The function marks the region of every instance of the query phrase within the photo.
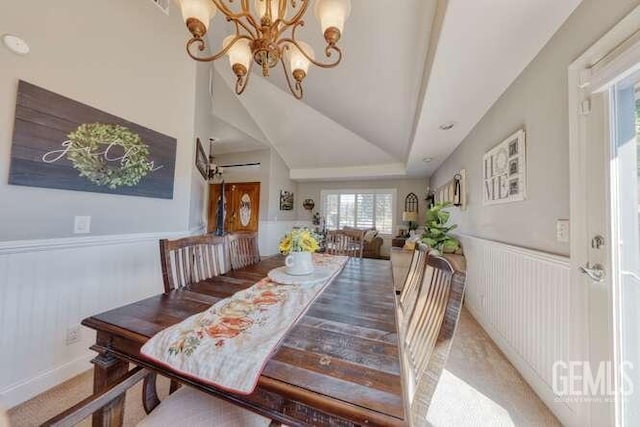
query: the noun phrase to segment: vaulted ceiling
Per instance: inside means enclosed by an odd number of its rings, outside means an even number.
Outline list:
[[[271,147],[277,151],[291,170],[291,178],[300,180],[427,176],[451,153],[510,84],[534,57],[579,3],[581,0],[401,0],[352,0],[352,11],[340,43],[344,52],[344,61],[337,68],[326,70],[312,66],[304,83],[305,97],[301,102],[290,95],[280,68],[272,70],[271,77],[265,79],[255,69],[245,93],[237,97],[233,91],[235,80],[226,59],[217,61],[213,72],[214,120],[213,127],[219,140],[216,151],[220,153]],[[324,46],[319,26],[311,13],[298,37],[313,46],[319,59]],[[231,29],[218,15],[210,27],[209,40],[214,49]],[[438,128],[445,122],[455,122],[455,127],[446,133]],[[427,157],[435,159],[427,165],[421,160]]]

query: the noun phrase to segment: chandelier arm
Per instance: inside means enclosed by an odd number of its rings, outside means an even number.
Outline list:
[[[293,96],[297,99],[302,99],[304,94],[303,91],[302,84],[296,81],[295,88],[292,84],[290,76],[284,61],[283,56],[280,59],[284,72],[289,89]]]
[[[285,27],[289,27],[293,25],[296,25],[299,20],[304,16],[310,4],[310,0],[298,0],[301,2],[300,9],[296,15],[295,15],[289,20],[283,18],[276,20],[281,22]],[[292,3],[295,4],[295,2]]]
[[[308,61],[317,66],[323,68],[331,68],[335,67],[341,63],[343,55],[341,49],[335,45],[327,45],[325,49],[325,53],[326,57],[332,57],[332,51],[334,51],[338,54],[338,58],[333,62],[325,63],[319,62],[314,59],[307,54],[297,42],[297,41],[291,38],[285,38],[278,41],[278,45],[283,44],[291,44],[295,46],[302,54]]]
[[[251,14],[249,0],[242,0],[241,6],[242,8],[242,13],[239,15],[238,20],[241,16],[242,17],[246,18],[247,22],[256,30],[256,34],[255,35],[251,32],[253,37],[257,39],[257,32],[259,31],[260,27]]]
[[[251,37],[243,35],[236,35],[236,37],[225,47],[220,51],[212,56],[206,57],[198,57],[192,53],[191,48],[194,44],[197,44],[200,51],[204,50],[206,46],[205,41],[201,38],[195,37],[188,41],[187,46],[187,52],[190,57],[195,60],[201,62],[211,62],[216,60],[225,55],[235,43],[241,39],[246,39],[252,41]]]
[[[220,11],[222,13],[228,18],[234,19],[238,19],[244,16],[249,15],[249,13],[244,12],[244,11],[240,13],[235,13],[225,5],[224,6],[223,0],[211,0],[214,4]]]
[[[258,34],[253,32],[251,28],[245,23],[241,20],[239,19],[227,18],[227,21],[231,21],[235,24],[236,30],[236,34],[239,35],[241,34],[240,27],[241,27],[247,32],[252,40],[254,40],[258,38]]]
[[[278,0],[279,2],[279,7],[278,11],[279,17],[275,20],[277,21],[278,19],[282,19],[286,18],[287,0]]]

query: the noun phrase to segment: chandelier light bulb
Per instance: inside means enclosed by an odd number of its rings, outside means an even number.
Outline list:
[[[187,54],[193,59],[200,62],[212,62],[227,56],[236,79],[235,88],[236,95],[241,95],[247,87],[251,76],[251,68],[255,65],[261,68],[263,77],[269,77],[270,71],[280,63],[285,73],[286,81],[290,91],[298,99],[304,98],[303,83],[312,64],[325,69],[333,68],[339,65],[343,58],[343,51],[338,44],[345,22],[351,12],[351,0],[174,0],[179,3],[187,26],[192,35],[186,46]],[[305,15],[313,5],[323,28],[325,42],[323,60],[316,59],[312,48],[297,37],[297,29],[303,27]],[[210,54],[206,53],[209,39],[205,36],[209,29],[210,22],[217,12],[221,13],[227,22],[234,24],[222,42],[222,49]]]
[[[216,13],[216,8],[214,4],[211,0],[178,0],[179,2],[183,18],[191,33],[195,36],[202,37],[208,30],[211,21]]]
[[[332,28],[336,28],[341,34],[343,31],[345,22],[349,17],[351,10],[351,0],[317,0],[315,7],[315,14],[320,23],[323,33]]]
[[[235,42],[227,52],[227,56],[229,57],[229,61],[232,68],[237,64],[244,66],[245,75],[250,66],[252,59],[252,55],[249,39],[240,39]],[[225,38],[223,42],[223,48],[226,48],[236,36],[234,35],[230,35]]]
[[[262,19],[265,17],[267,10],[267,0],[255,0],[255,9],[259,18]],[[279,0],[271,0],[270,11],[271,9],[271,22],[275,21],[279,16]]]
[[[287,55],[289,60],[290,66],[290,70],[294,73],[299,70],[304,72],[305,77],[308,72],[311,63],[308,58],[304,56],[302,52],[294,45],[290,44],[287,50]],[[298,41],[298,45],[302,48],[307,55],[313,59],[315,59],[315,55],[313,50],[311,46],[304,42]]]

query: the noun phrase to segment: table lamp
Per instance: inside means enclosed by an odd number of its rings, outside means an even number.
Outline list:
[[[407,211],[403,212],[402,218],[403,222],[408,223],[409,230],[413,230],[417,229],[418,213],[414,211],[412,212],[405,212]]]

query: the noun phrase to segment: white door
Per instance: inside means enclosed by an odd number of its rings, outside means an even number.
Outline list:
[[[585,325],[583,348],[586,362],[580,372],[583,385],[581,396],[587,423],[592,426],[640,426],[640,262],[639,191],[638,182],[640,159],[638,155],[638,140],[640,101],[640,10],[635,11],[574,63],[570,69],[570,91],[572,115],[571,154],[572,285],[585,310],[583,318]]]

